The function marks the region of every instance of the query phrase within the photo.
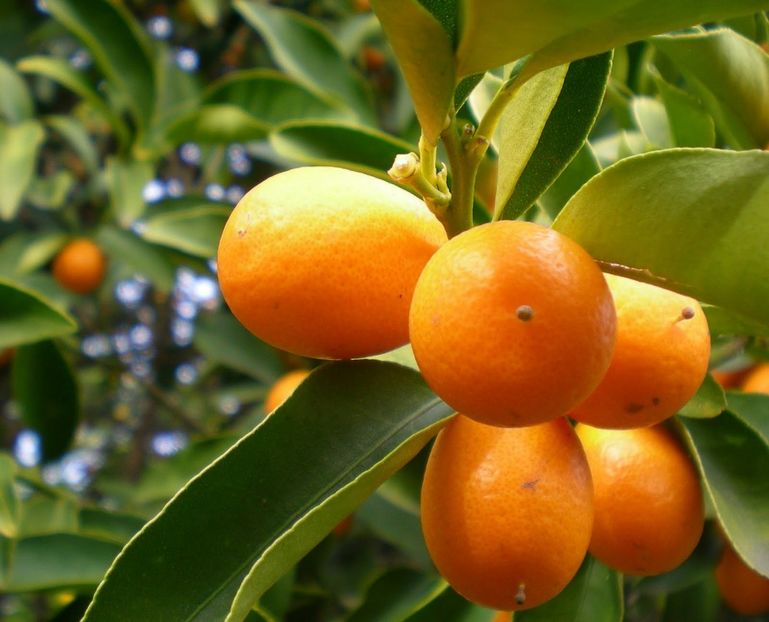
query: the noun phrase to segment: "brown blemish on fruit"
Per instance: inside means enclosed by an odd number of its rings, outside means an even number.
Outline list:
[[[537,485],[540,480],[540,478],[535,479],[527,481],[522,484],[522,488],[535,490]]]
[[[652,403],[654,406],[658,406],[659,405],[661,401],[660,398],[655,396],[655,397],[652,398]]]
[[[528,305],[520,305],[516,310],[516,317],[523,322],[527,322],[533,319],[534,315],[534,311],[532,307]]]
[[[639,412],[644,408],[643,404],[636,403],[634,402],[630,402],[625,408],[626,412],[630,414],[635,414]]]

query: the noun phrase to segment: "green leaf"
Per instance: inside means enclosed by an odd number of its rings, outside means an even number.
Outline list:
[[[76,182],[74,175],[69,170],[59,170],[54,173],[45,177],[34,177],[29,187],[26,196],[26,200],[31,204],[41,209],[54,210],[61,208],[67,199]]]
[[[120,550],[119,546],[112,542],[74,534],[54,534],[21,539],[16,543],[14,559],[10,574],[5,583],[0,586],[6,593],[31,592],[52,589],[81,588],[91,588],[99,583],[112,560]]]
[[[425,574],[409,568],[400,568],[387,572],[372,584],[361,606],[357,609],[347,618],[347,622],[400,622],[424,606],[445,590],[445,582],[439,577],[433,574]]]
[[[113,211],[118,222],[125,227],[129,226],[141,216],[145,208],[145,203],[143,197],[143,190],[147,183],[153,178],[154,172],[152,165],[146,162],[111,157],[107,159],[105,174],[105,179]]]
[[[661,622],[679,622],[683,620],[695,620],[699,622],[717,622],[721,601],[715,579],[711,573],[698,583],[668,595],[665,601],[664,614]]]
[[[255,28],[264,40],[274,61],[283,71],[317,93],[340,106],[350,108],[361,122],[374,125],[375,121],[370,96],[361,77],[347,60],[329,32],[317,21],[295,11],[244,0],[236,0],[232,5],[251,26]]]
[[[554,598],[536,608],[516,613],[515,622],[621,622],[623,618],[623,596],[621,575],[605,566],[588,554],[577,574],[563,591]]]
[[[652,148],[658,149],[674,147],[672,130],[665,107],[660,101],[648,96],[635,96],[631,102],[631,110],[636,125]]]
[[[769,396],[764,394],[752,393],[746,393],[739,391],[729,391],[727,395],[728,410],[731,412],[745,423],[761,436],[765,442],[769,445],[769,419],[766,415],[769,410]]]
[[[78,328],[73,318],[34,291],[0,278],[0,349],[21,345],[72,333]]]
[[[156,93],[155,72],[149,47],[141,28],[134,20],[128,10],[117,4],[104,0],[47,0],[47,6],[52,15],[78,38],[90,52],[98,66],[116,90],[120,97],[127,102],[137,124],[141,127],[148,127],[154,111]]]
[[[339,166],[359,171],[389,180],[386,172],[391,166],[396,155],[415,151],[415,147],[405,142],[379,131],[335,122],[306,122],[298,121],[279,126],[270,136],[270,143],[279,155],[302,164]]]
[[[435,622],[439,620],[443,622],[491,622],[495,615],[495,611],[471,603],[458,594],[444,583],[444,589],[427,605],[404,620],[404,622]]]
[[[37,233],[19,232],[4,239],[0,245],[0,268],[7,274],[13,273],[22,274],[37,270],[50,261],[67,240],[66,234],[57,232],[43,232]]]
[[[670,59],[684,76],[691,87],[703,102],[714,119],[719,130],[734,148],[764,148],[769,142],[769,112],[765,102],[769,100],[769,56],[755,43],[728,29],[722,29],[700,33],[671,36],[660,36],[652,39],[654,46]]]
[[[207,27],[211,28],[217,25],[221,18],[224,6],[222,0],[191,0],[190,4],[201,23]]]
[[[612,53],[605,54],[580,60],[563,67],[556,67],[540,74],[527,82],[504,111],[500,124],[499,173],[495,210],[498,217],[514,219],[522,215],[553,182],[561,173],[582,147],[594,123],[602,103],[611,65]]]
[[[719,384],[708,374],[699,388],[697,392],[681,409],[678,414],[688,417],[703,418],[712,418],[718,416],[726,407],[726,401],[723,390]]]
[[[100,246],[109,257],[111,261],[122,263],[134,274],[140,274],[150,281],[160,292],[167,293],[174,287],[175,273],[173,266],[164,254],[152,245],[144,241],[132,233],[107,226],[99,229],[96,236]]]
[[[416,113],[426,140],[435,145],[447,122],[447,116],[452,108],[455,83],[453,44],[450,35],[426,5],[436,7],[438,2],[423,3],[416,0],[373,0],[372,5],[382,25],[410,89]],[[447,7],[455,4],[446,2]]]
[[[715,336],[754,336],[769,337],[769,325],[758,322],[750,321],[742,317],[736,315],[723,308],[710,305],[702,305],[706,316],[711,334]]]
[[[715,147],[715,124],[713,119],[698,100],[685,91],[670,84],[658,75],[654,75],[655,81],[666,110],[675,146],[684,147]]]
[[[43,341],[18,348],[13,363],[13,397],[18,401],[24,423],[40,434],[43,461],[48,461],[59,457],[68,450],[73,439],[80,415],[80,404],[78,390],[72,370],[59,349],[52,341]]]
[[[145,523],[144,519],[131,515],[109,511],[101,508],[94,507],[81,509],[79,515],[79,530],[81,534],[113,541],[119,544],[123,545],[141,529]]]
[[[177,209],[156,213],[154,209],[141,227],[141,235],[147,241],[176,249],[186,253],[204,258],[215,257],[222,230],[232,210],[231,206],[202,200],[199,205],[181,209]]]
[[[714,419],[679,418],[704,482],[705,489],[714,507],[723,530],[742,559],[763,575],[769,576],[769,523],[766,518],[769,513],[769,480],[764,476],[769,470],[769,445],[749,426],[734,415],[727,411]]]
[[[559,0],[543,3],[536,0],[468,0],[461,5],[460,22],[463,26],[457,53],[457,74],[462,77],[502,65],[532,54],[529,71],[534,72],[609,50],[656,34],[769,8],[767,0],[678,0],[674,3],[657,0],[622,0],[611,2],[604,0],[585,0],[581,2]]]
[[[562,208],[579,189],[584,184],[592,177],[600,172],[601,168],[590,144],[586,142],[560,175],[540,198],[539,203],[551,219],[555,219]]]
[[[328,364],[315,371],[279,409],[183,489],[124,549],[99,589],[84,620],[134,620],[149,617],[160,620],[243,620],[261,594],[396,470],[408,461],[437,431],[453,413],[429,391],[417,373],[397,365],[363,360]]]
[[[78,95],[107,120],[122,142],[126,142],[129,131],[124,121],[112,109],[109,105],[96,91],[84,74],[74,69],[70,63],[63,59],[47,56],[31,56],[21,60],[16,64],[19,71],[43,76],[56,82]]]
[[[72,532],[76,532],[78,527],[78,509],[76,501],[69,497],[63,497],[39,495],[35,495],[23,502],[21,516],[20,537],[27,537]]]
[[[18,123],[33,118],[34,114],[34,104],[26,83],[6,61],[0,59],[0,118],[11,124]]]
[[[18,492],[15,485],[15,477],[17,470],[16,464],[13,458],[9,455],[5,453],[0,453],[0,535],[9,538],[15,538],[18,532],[18,528],[20,520],[20,502]]]
[[[182,116],[172,123],[166,132],[166,138],[174,145],[189,141],[207,144],[226,143],[241,141],[257,140],[266,136],[269,130],[269,126],[245,110],[238,106],[227,104],[209,104],[197,108]]]
[[[44,130],[37,120],[27,120],[13,126],[6,126],[0,123],[0,161],[2,165],[0,169],[0,185],[3,189],[0,199],[0,220],[10,220],[14,218],[22,200],[32,180],[37,162],[38,151],[45,137]]]
[[[210,360],[246,374],[267,384],[272,384],[283,372],[283,366],[275,350],[249,333],[230,313],[222,311],[214,314],[202,314],[197,318],[194,342],[196,348]]]
[[[42,118],[43,123],[53,130],[68,142],[70,146],[80,158],[89,174],[95,174],[99,167],[97,151],[93,141],[83,123],[74,117],[63,115],[51,115]]]
[[[655,152],[623,160],[594,177],[573,196],[554,223],[555,228],[580,243],[606,270],[647,281],[694,297],[763,323],[769,323],[769,247],[765,242],[769,235],[769,152],[733,152],[713,150],[676,149]]]

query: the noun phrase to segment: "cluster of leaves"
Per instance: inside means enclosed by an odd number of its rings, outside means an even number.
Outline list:
[[[190,280],[211,283],[216,244],[233,196],[276,170],[307,163],[343,166],[383,177],[398,153],[419,151],[420,134],[452,163],[457,128],[479,125],[498,112],[500,124],[477,170],[475,218],[526,218],[553,225],[585,246],[607,269],[660,283],[705,300],[715,342],[715,365],[765,357],[769,320],[768,253],[769,154],[755,150],[769,144],[769,27],[763,13],[662,36],[655,33],[767,8],[761,1],[735,0],[726,13],[717,0],[684,0],[663,12],[660,2],[554,2],[561,16],[535,10],[537,2],[515,2],[503,16],[485,14],[482,3],[456,2],[377,0],[377,18],[360,2],[185,1],[45,0],[37,9],[20,0],[0,10],[0,255],[0,348],[17,348],[10,368],[0,368],[5,448],[29,428],[40,437],[42,467],[0,453],[0,614],[11,620],[80,619],[99,585],[86,620],[315,619],[386,620],[488,620],[492,614],[456,596],[432,569],[419,529],[418,492],[427,443],[453,412],[425,387],[406,348],[372,360],[325,364],[272,416],[262,422],[261,398],[283,370],[306,363],[272,350],[246,333],[213,296],[203,301],[184,289]],[[710,513],[751,566],[769,574],[767,397],[723,392],[710,378],[677,420],[703,475]],[[690,561],[667,576],[625,580],[590,557],[563,595],[518,620],[680,620],[726,619],[712,581],[718,537],[710,529]],[[92,234],[109,256],[111,272],[97,296],[76,299],[55,286],[47,265],[70,234]],[[192,439],[188,447],[169,459],[148,458],[154,433],[171,428]],[[57,475],[95,446],[89,477],[68,489]],[[150,331],[155,341],[122,348],[132,323]],[[353,511],[354,531],[340,540],[326,534]],[[107,335],[107,353],[97,354],[85,344]],[[454,188],[464,183],[460,166],[451,169]],[[179,319],[191,334],[175,339]],[[193,362],[193,380],[178,371]]]

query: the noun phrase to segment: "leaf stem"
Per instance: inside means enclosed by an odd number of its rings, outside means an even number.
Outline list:
[[[486,147],[489,144],[504,111],[507,106],[518,91],[534,74],[525,71],[530,57],[526,57],[514,65],[509,77],[494,96],[475,133],[475,136],[486,141]]]

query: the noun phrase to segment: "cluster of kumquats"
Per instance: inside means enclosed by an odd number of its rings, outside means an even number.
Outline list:
[[[534,607],[557,595],[575,575],[588,551],[609,566],[630,575],[653,575],[674,569],[692,553],[704,529],[703,501],[698,473],[668,420],[694,395],[707,373],[710,345],[707,321],[697,300],[634,280],[603,274],[585,250],[556,231],[528,222],[503,221],[477,226],[448,240],[442,226],[421,200],[396,186],[363,174],[330,167],[307,167],[280,173],[253,188],[234,209],[221,237],[217,260],[221,288],[234,315],[253,333],[274,346],[299,355],[327,359],[364,358],[411,342],[420,371],[433,391],[460,413],[438,434],[426,468],[422,493],[422,523],[427,546],[439,571],[457,591],[471,601],[506,612]],[[751,572],[728,547],[717,575],[728,604],[741,611],[769,609],[769,581]],[[305,376],[299,371],[276,387],[265,409],[271,412]]]

